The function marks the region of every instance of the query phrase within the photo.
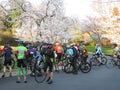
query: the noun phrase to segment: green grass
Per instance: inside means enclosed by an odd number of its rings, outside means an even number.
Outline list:
[[[114,50],[112,48],[104,47],[102,47],[102,52],[105,54],[112,54],[112,50]],[[95,47],[93,46],[86,46],[88,50],[88,52],[92,52],[95,53]]]

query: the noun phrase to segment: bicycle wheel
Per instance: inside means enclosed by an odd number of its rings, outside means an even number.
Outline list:
[[[67,61],[65,60],[63,60],[62,65],[62,70],[64,73],[64,67],[67,63]]]
[[[71,64],[69,63],[65,65],[64,68],[64,72],[67,73],[71,73],[73,70],[73,68]]]
[[[91,71],[91,65],[87,62],[85,63],[81,63],[80,68],[80,69],[83,73],[87,73]]]
[[[102,60],[102,64],[105,65],[107,62],[107,58],[106,57],[102,57],[101,60]]]
[[[120,70],[120,61],[117,61],[117,65]]]
[[[115,62],[112,60],[108,60],[106,64],[106,66],[108,69],[111,68],[115,67]]]
[[[90,65],[93,66],[98,66],[99,64],[97,60],[97,58],[90,58]]]
[[[44,71],[44,70],[43,66],[44,68],[43,63],[42,63],[38,66],[36,66],[35,71],[35,80],[37,83],[41,83],[46,79],[46,75]]]

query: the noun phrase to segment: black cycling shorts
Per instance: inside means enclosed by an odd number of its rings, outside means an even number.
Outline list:
[[[45,65],[44,71],[46,72],[49,67],[49,72],[53,72],[53,62],[51,62],[50,58],[46,60]]]
[[[61,61],[62,53],[57,53],[57,56],[58,62]]]
[[[25,68],[26,67],[25,60],[23,59],[18,59],[17,62],[17,67],[21,68],[21,67]]]
[[[7,65],[11,66],[12,64],[12,60],[11,59],[7,60],[5,58],[4,65],[4,66],[8,66]]]

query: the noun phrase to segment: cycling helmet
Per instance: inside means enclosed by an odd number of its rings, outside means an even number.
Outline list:
[[[23,41],[22,40],[18,40],[18,44],[23,44]]]

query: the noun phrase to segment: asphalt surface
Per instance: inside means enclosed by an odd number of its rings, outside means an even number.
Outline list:
[[[116,68],[107,69],[105,66],[100,66],[102,67],[94,67],[89,73],[85,74],[81,72],[78,73],[78,75],[68,74],[65,73],[61,71],[60,73],[56,73],[55,71],[54,76],[53,84],[50,85],[45,82],[41,83],[37,83],[34,78],[35,77],[30,77],[29,74],[27,78],[28,82],[29,83],[24,83],[22,80],[20,84],[16,83],[17,76],[2,78],[0,78],[0,90],[120,90],[120,68],[119,70],[116,66]]]

